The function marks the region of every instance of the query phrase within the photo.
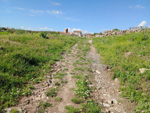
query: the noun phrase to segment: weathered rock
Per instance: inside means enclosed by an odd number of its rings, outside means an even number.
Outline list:
[[[97,70],[96,71],[96,72],[96,73],[100,74],[102,73]]]
[[[121,35],[129,33],[137,33],[142,31],[142,29],[141,28],[137,28],[135,29],[126,30],[120,31],[116,31],[112,30],[108,31],[108,30],[103,32],[101,36],[101,37],[115,35]]]
[[[139,71],[142,75],[144,73],[148,70],[150,70],[150,69],[142,68],[140,68]]]
[[[116,78],[114,79],[115,83],[119,83],[119,82],[118,78]]]
[[[110,107],[110,105],[105,103],[103,103],[103,106],[106,107]]]

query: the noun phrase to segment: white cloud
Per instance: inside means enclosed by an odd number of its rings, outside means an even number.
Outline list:
[[[73,28],[68,28],[69,33],[70,32],[77,31],[83,31],[81,29]]]
[[[11,7],[14,9],[18,10],[22,10],[22,11],[26,9],[19,7]]]
[[[60,15],[64,14],[63,13],[63,12],[59,10],[47,10],[48,15],[49,14]]]
[[[24,29],[24,26],[19,27],[22,29]]]
[[[45,10],[31,9],[27,9],[19,7],[11,7],[16,10],[25,11],[26,12],[28,16],[35,16],[40,15],[46,13],[54,15],[63,15],[63,12],[60,10]],[[77,21],[77,19],[69,18],[64,18],[67,20]]]
[[[86,30],[84,30],[76,28],[68,28],[69,33],[70,32],[77,31],[82,31],[83,34],[93,34],[93,33]]]
[[[147,8],[141,5],[137,5],[135,6],[129,6],[129,8],[136,9],[142,9]]]
[[[136,8],[141,9],[145,8],[145,7],[140,5],[136,5]]]
[[[31,27],[28,27],[27,31],[28,30],[32,30]]]
[[[42,10],[34,10],[33,9],[29,10],[30,13],[37,14],[41,14],[45,12]]]
[[[53,29],[52,28],[44,27],[42,28],[40,28],[40,30],[45,31],[53,31]]]
[[[43,10],[31,9],[27,9],[19,7],[11,7],[16,10],[24,11],[29,14],[26,15],[30,16],[33,16],[43,14],[45,12]]]
[[[30,14],[26,14],[29,16],[34,16],[36,15]]]
[[[51,4],[56,6],[60,6],[61,4],[57,2],[50,2]]]
[[[143,27],[148,23],[146,21],[142,21],[138,26]]]

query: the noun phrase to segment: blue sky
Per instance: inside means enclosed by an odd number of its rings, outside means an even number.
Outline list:
[[[150,0],[0,0],[0,27],[4,27],[17,28],[33,30],[45,30],[64,31],[65,28],[69,28],[70,31],[78,29],[82,30],[84,33],[93,32],[91,33],[99,32],[97,33],[102,32],[105,30],[111,30],[115,28],[121,29],[122,30],[137,26],[143,21],[146,26],[150,26]]]

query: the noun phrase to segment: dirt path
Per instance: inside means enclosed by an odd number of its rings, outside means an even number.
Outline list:
[[[79,106],[75,104],[70,100],[74,97],[74,91],[71,89],[76,87],[75,82],[75,81],[72,77],[73,75],[71,73],[74,68],[73,64],[76,59],[75,58],[76,53],[77,51],[76,46],[77,48],[77,44],[72,48],[71,53],[72,54],[68,54],[63,60],[64,60],[63,67],[69,70],[67,70],[67,75],[63,78],[68,81],[67,82],[63,87],[62,87],[60,92],[58,93],[58,97],[61,97],[62,99],[62,101],[58,103],[55,103],[55,105],[53,101],[53,103],[54,107],[48,109],[49,112],[54,113],[65,113],[65,107],[69,105],[71,105],[77,107]]]
[[[102,106],[103,111],[107,113],[132,113],[132,104],[130,103],[126,100],[122,98],[121,98],[119,90],[119,83],[118,79],[112,80],[111,74],[107,72],[104,68],[100,61],[100,55],[96,53],[96,50],[92,44],[92,40],[88,41],[91,45],[91,46],[90,50],[87,55],[81,54],[83,52],[77,47],[80,46],[76,44],[71,50],[71,51],[64,55],[62,60],[58,61],[54,67],[53,68],[53,72],[51,75],[47,75],[47,77],[46,81],[38,84],[34,85],[35,89],[33,91],[32,95],[28,97],[24,97],[20,100],[19,105],[6,109],[8,113],[9,113],[11,109],[17,109],[22,113],[66,113],[66,111],[65,107],[69,105],[70,105],[76,108],[80,108],[81,104],[76,104],[71,101],[75,96],[75,92],[74,92],[73,88],[76,88],[76,84],[77,79],[71,78],[76,74],[81,74],[85,76],[88,75],[92,75],[92,78],[89,77],[89,81],[93,82],[91,83],[89,87],[93,87],[95,86],[96,88],[91,95],[92,95],[92,99],[101,106]],[[54,92],[49,91],[53,88]],[[83,45],[79,45],[83,48],[85,46]],[[51,92],[48,95],[47,92]],[[88,63],[89,61],[90,59],[90,63]],[[83,59],[85,60],[80,60]]]
[[[103,69],[106,68],[100,61],[100,55],[97,53],[95,48],[92,44],[92,40],[90,40],[89,43],[91,43],[91,50],[88,57],[90,58],[92,63],[91,66],[92,69],[94,73],[93,74],[93,80],[92,80],[97,89],[95,93],[93,93],[93,96],[95,101],[103,106],[104,106],[105,111],[109,113],[132,113],[133,107],[133,105],[125,99],[121,98],[120,94],[122,93],[119,90],[120,84],[118,79],[112,80],[112,78],[111,73]]]
[[[65,113],[65,106],[70,105],[79,107],[70,101],[74,96],[74,91],[71,89],[76,87],[75,85],[75,81],[72,77],[71,72],[74,68],[73,63],[76,60],[75,57],[77,50],[77,44],[70,50],[72,51],[68,54],[66,54],[62,57],[65,57],[60,61],[56,62],[56,65],[54,65],[53,70],[54,71],[51,75],[47,75],[47,78],[45,82],[42,82],[38,84],[34,85],[35,89],[34,91],[33,89],[32,95],[28,97],[24,97],[20,100],[19,105],[9,108],[6,109],[7,113],[8,113],[12,110],[10,109],[15,109],[19,110],[20,113],[35,113],[40,112],[40,113],[44,112],[51,113]],[[62,100],[59,102],[55,100],[55,98],[50,97],[46,96],[46,92],[48,92],[50,88],[56,88],[60,90],[61,91],[57,91],[57,97],[61,98]],[[49,109],[44,108],[44,109],[40,107],[40,102],[46,102],[52,104],[52,107],[47,108]],[[59,79],[60,78],[56,79],[55,78],[59,72],[59,74],[63,74],[65,75],[63,78]],[[61,81],[65,81],[65,83],[60,84],[60,86],[55,85],[56,81],[57,83],[61,83]]]

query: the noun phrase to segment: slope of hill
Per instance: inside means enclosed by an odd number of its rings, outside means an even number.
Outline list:
[[[94,44],[101,56],[101,60],[110,67],[108,69],[114,72],[114,77],[112,78],[119,78],[121,82],[122,87],[120,89],[122,92],[122,96],[127,98],[136,103],[137,107],[135,108],[135,112],[146,112],[146,113],[150,111],[150,33],[149,31],[144,34],[143,33],[143,32],[135,34],[128,34],[121,36],[114,36],[101,38],[93,39]]]
[[[0,112],[4,107],[8,107],[16,104],[20,96],[26,95],[27,96],[31,94],[30,90],[35,88],[31,85],[34,83],[38,83],[44,79],[44,75],[51,70],[51,65],[53,64],[61,58],[61,54],[66,51],[70,49],[77,41],[77,38],[69,36],[65,36],[56,34],[48,34],[49,38],[54,38],[52,39],[45,39],[41,37],[40,36],[40,32],[38,33],[25,33],[21,34],[13,33],[13,34],[6,32],[1,32],[0,35]]]

